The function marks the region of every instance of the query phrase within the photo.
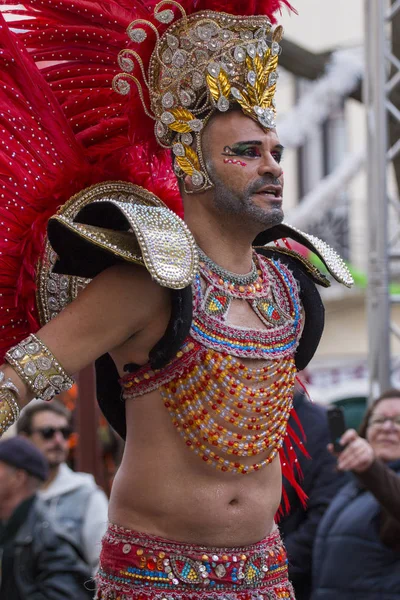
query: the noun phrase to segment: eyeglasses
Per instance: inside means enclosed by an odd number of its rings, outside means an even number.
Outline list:
[[[38,433],[46,440],[52,439],[56,433],[60,432],[66,441],[71,435],[72,431],[69,427],[62,427],[58,428],[52,427],[44,427],[32,431],[31,433]]]
[[[384,425],[385,421],[390,421],[396,428],[400,428],[400,415],[398,415],[394,417],[389,417],[385,416],[381,415],[383,416],[379,416],[372,417],[369,423],[369,426],[379,426]]]

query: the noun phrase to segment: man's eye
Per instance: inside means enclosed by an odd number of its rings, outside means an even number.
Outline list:
[[[272,155],[274,159],[277,163],[280,163],[282,159],[283,156],[282,153],[276,152],[274,153],[272,153]]]
[[[242,154],[243,156],[254,157],[259,157],[260,155],[260,153],[258,149],[254,148],[247,148],[249,149],[245,149]]]

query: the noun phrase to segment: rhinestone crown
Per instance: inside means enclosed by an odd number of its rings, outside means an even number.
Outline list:
[[[155,37],[155,46],[152,53],[147,74],[141,58],[135,50],[128,48],[119,53],[119,65],[123,72],[114,77],[113,86],[116,91],[125,95],[130,92],[132,82],[136,85],[146,114],[155,120],[155,135],[161,146],[173,149],[175,171],[178,177],[191,176],[193,185],[200,190],[213,186],[203,161],[200,139],[203,128],[214,111],[227,112],[233,103],[239,104],[243,112],[266,129],[274,128],[276,114],[274,97],[278,76],[277,67],[283,30],[281,26],[273,27],[268,16],[236,16],[213,11],[204,11],[188,16],[180,5],[172,0],[164,0],[155,7],[154,17],[160,23],[169,25],[161,36],[156,26],[149,21],[136,20],[129,25],[127,32],[130,39],[139,44],[145,41],[150,33]],[[175,16],[171,9],[161,9],[167,4],[179,9],[182,17],[173,23]],[[149,102],[145,101],[143,86],[148,88]],[[141,77],[132,74],[138,66],[141,72]]]

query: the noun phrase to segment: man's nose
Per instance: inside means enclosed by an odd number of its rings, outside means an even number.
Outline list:
[[[283,172],[282,166],[275,159],[271,154],[267,154],[260,162],[258,173],[261,177],[267,174],[271,174],[274,177],[278,179],[282,176]]]
[[[56,431],[54,434],[54,438],[59,444],[63,444],[65,441],[63,434],[62,435],[61,431]]]

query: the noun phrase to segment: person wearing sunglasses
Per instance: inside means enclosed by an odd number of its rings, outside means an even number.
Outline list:
[[[36,433],[40,435],[44,440],[49,440],[53,439],[59,432],[65,440],[69,440],[72,432],[71,428],[67,427],[54,427],[48,426],[50,427],[44,427],[36,429],[31,433]]]
[[[49,476],[43,484],[39,494],[41,498],[46,504],[52,516],[77,542],[84,557],[92,572],[96,571],[99,559],[101,539],[106,530],[108,518],[108,501],[106,495],[96,484],[92,475],[72,471],[66,463],[69,450],[69,441],[72,431],[70,423],[70,413],[64,406],[56,402],[49,403],[43,402],[38,402],[30,405],[23,412],[17,424],[18,433],[27,437],[45,456],[49,464]]]
[[[335,497],[320,523],[315,541],[313,571],[315,587],[310,600],[352,600],[357,597],[366,600],[388,600],[400,598],[400,390],[391,389],[380,396],[367,411],[358,435],[353,429],[347,430],[341,438],[342,452],[337,455],[337,467],[339,471],[353,473],[352,481],[343,487]]]

